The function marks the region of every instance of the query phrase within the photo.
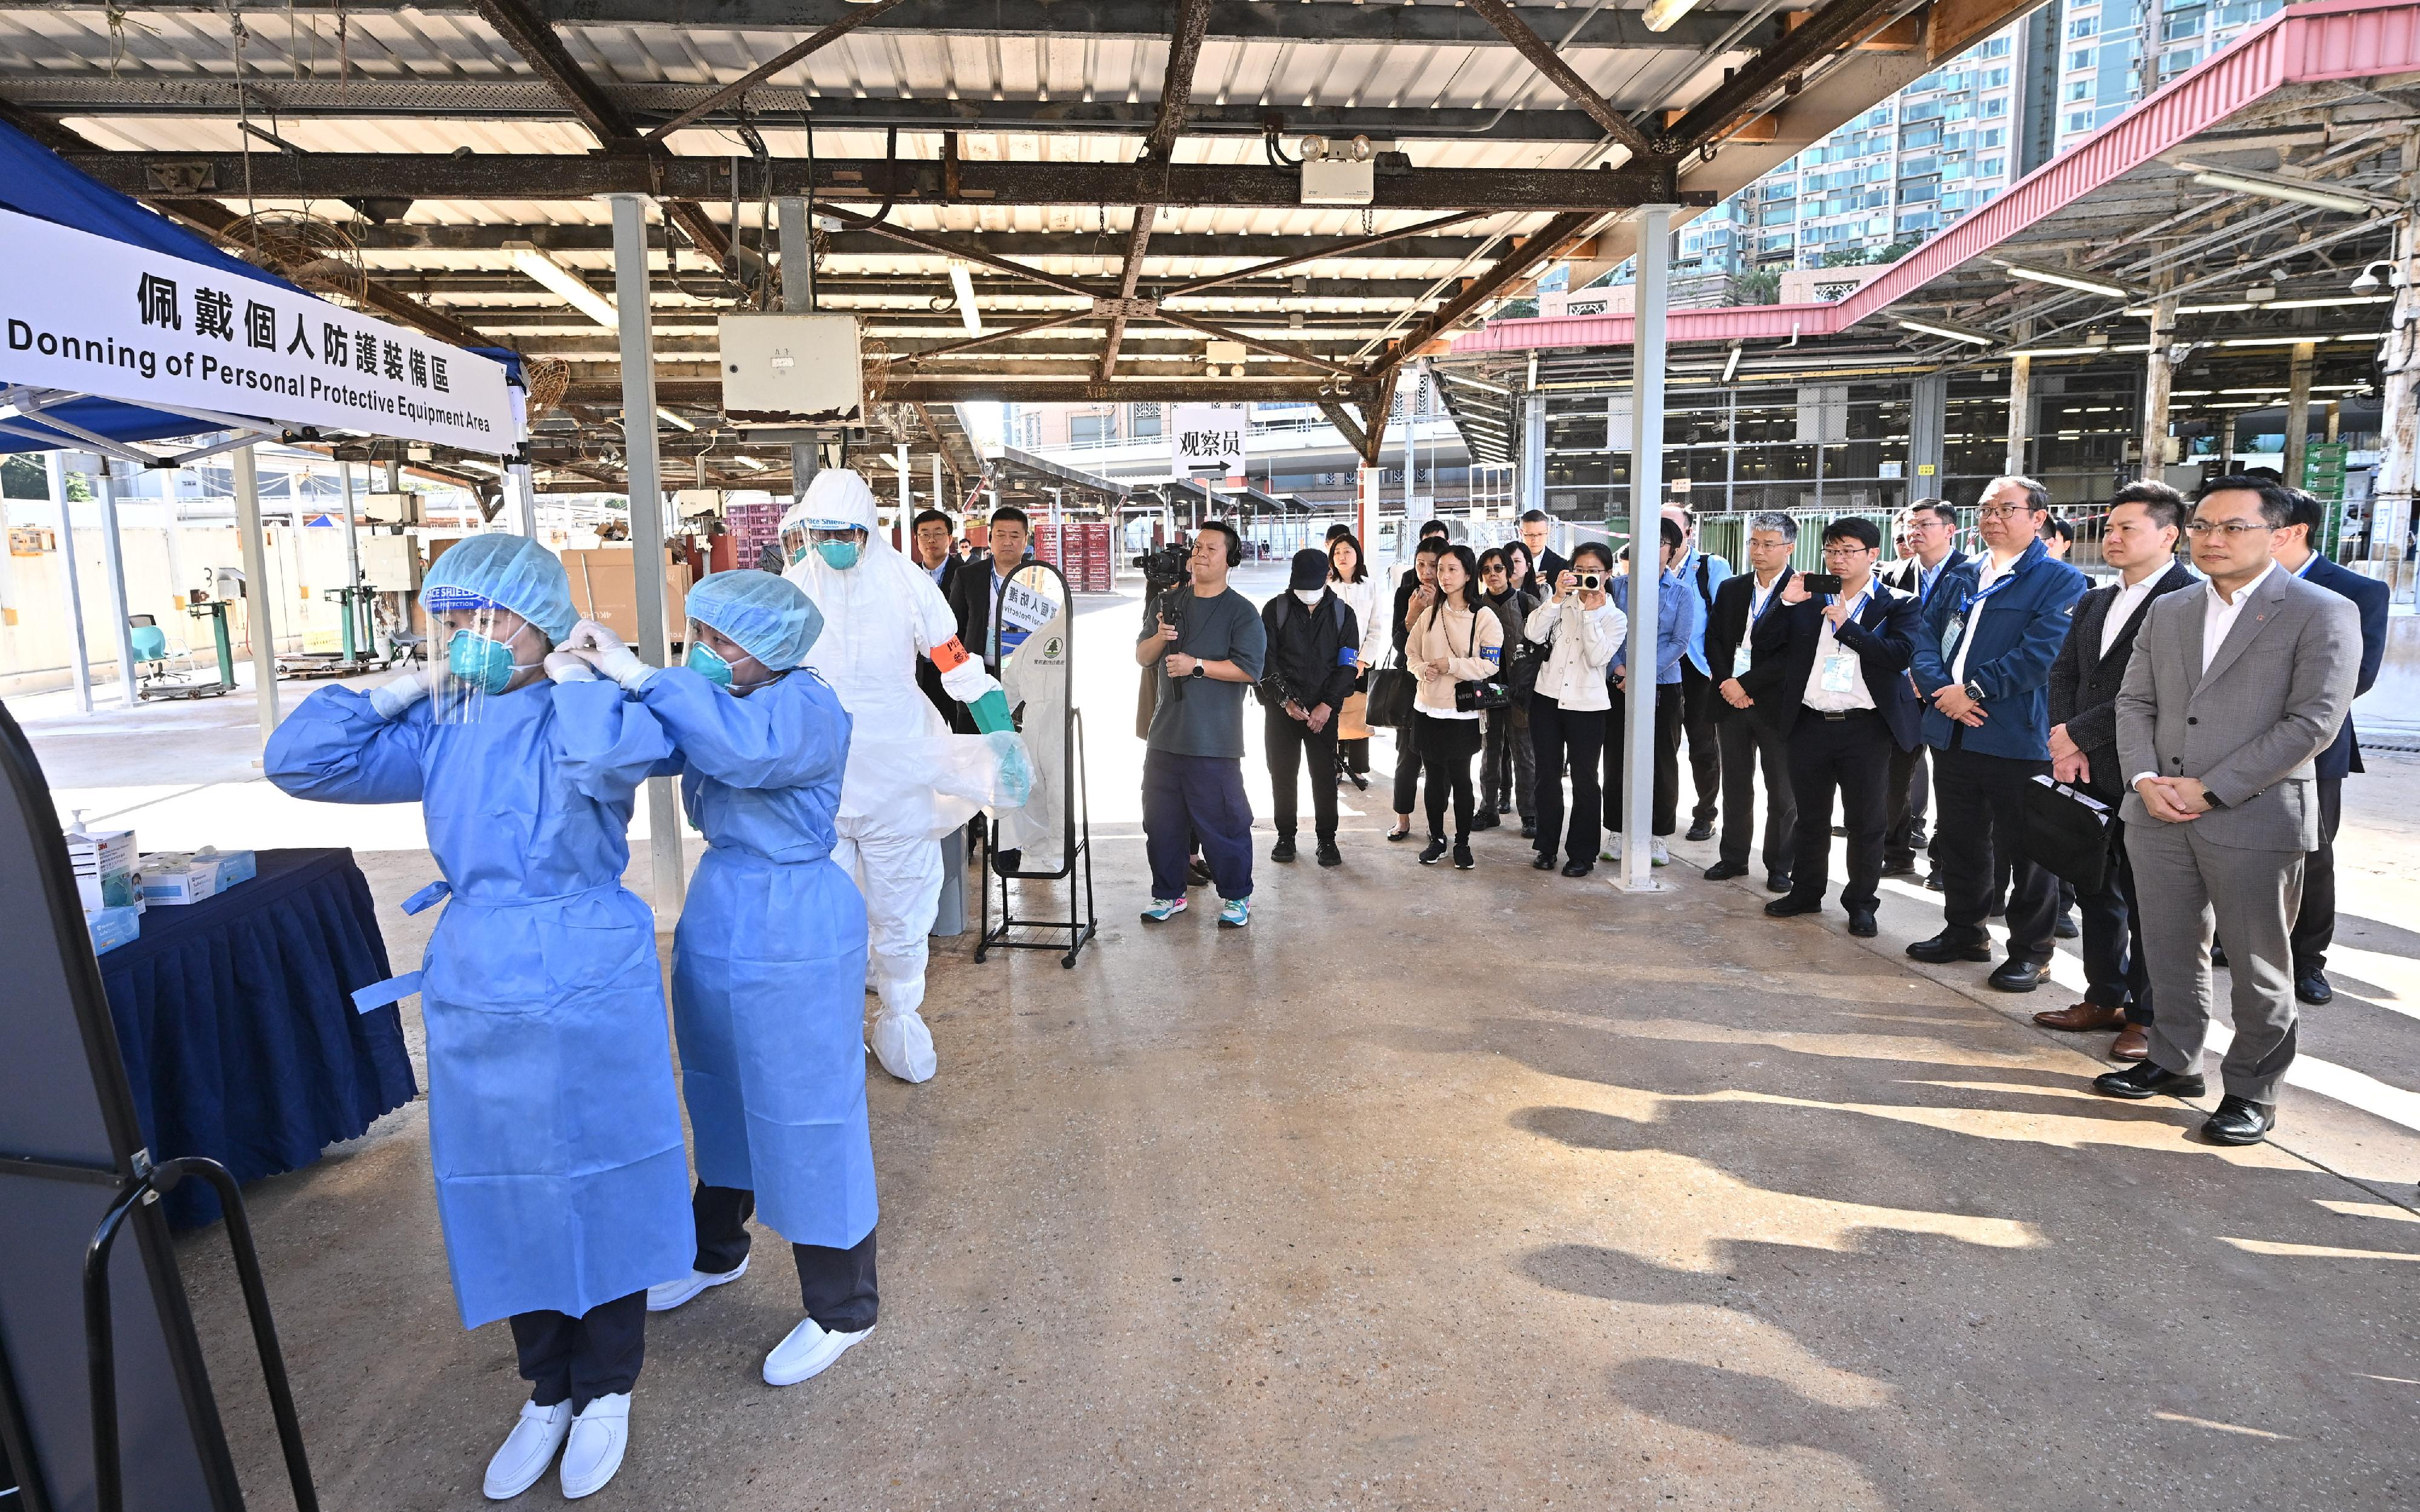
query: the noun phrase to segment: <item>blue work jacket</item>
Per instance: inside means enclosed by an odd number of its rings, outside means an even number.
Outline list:
[[[2074,605],[2089,586],[2083,573],[2051,556],[2038,539],[2021,556],[2009,581],[1988,595],[1976,621],[1965,660],[1964,680],[1979,686],[1984,724],[1964,729],[1961,748],[1980,754],[2029,760],[2048,760],[2047,687],[2050,669],[2067,635]],[[1989,558],[1978,556],[1942,576],[1925,606],[1912,670],[1917,691],[1927,702],[1922,729],[1928,746],[1947,749],[1961,727],[1929,703],[1937,689],[1953,682],[1954,649],[1945,656],[1943,639],[1951,625],[1963,623]]]

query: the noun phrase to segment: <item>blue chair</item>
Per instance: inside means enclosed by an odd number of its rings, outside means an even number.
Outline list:
[[[170,640],[151,615],[130,615],[128,619],[131,641],[141,685],[148,687],[187,681],[194,671],[190,650],[181,642]],[[171,669],[171,658],[182,661],[182,670]]]

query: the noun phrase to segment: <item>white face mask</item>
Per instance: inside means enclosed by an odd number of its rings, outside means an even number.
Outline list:
[[[1326,590],[1323,588],[1307,590],[1298,589],[1291,591],[1306,607],[1315,607],[1325,595]]]

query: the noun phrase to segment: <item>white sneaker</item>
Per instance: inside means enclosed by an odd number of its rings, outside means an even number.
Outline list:
[[[623,1393],[596,1397],[574,1419],[562,1457],[561,1488],[566,1499],[581,1499],[604,1488],[618,1471],[626,1452],[630,1394]]]
[[[1606,841],[1601,850],[1599,861],[1618,863],[1622,859],[1623,842],[1621,837],[1615,836]]]
[[[714,1273],[693,1271],[686,1277],[658,1284],[647,1288],[646,1311],[662,1312],[676,1308],[706,1289],[735,1281],[747,1273],[750,1257],[743,1257],[739,1265],[729,1273]]]
[[[804,1319],[766,1358],[762,1377],[769,1386],[786,1386],[809,1380],[833,1364],[849,1348],[869,1336],[872,1327],[854,1333],[827,1332],[811,1318]]]
[[[569,1433],[574,1414],[567,1399],[551,1407],[540,1407],[532,1402],[524,1402],[511,1432],[490,1459],[482,1488],[487,1498],[502,1501],[516,1497],[542,1477]]]
[[[1662,838],[1657,837],[1651,840],[1651,866],[1660,867],[1669,865],[1671,858],[1665,841]]]

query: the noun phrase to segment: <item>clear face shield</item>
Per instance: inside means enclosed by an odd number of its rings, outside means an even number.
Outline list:
[[[866,533],[862,528],[842,522],[808,520],[789,525],[783,530],[783,548],[785,563],[795,564],[813,552],[836,571],[853,567],[861,554]]]
[[[432,718],[439,724],[468,724],[479,721],[489,699],[522,687],[541,677],[543,658],[551,647],[546,636],[515,612],[472,593],[440,587],[424,594],[424,606],[429,614],[431,659],[441,673],[431,693]]]

